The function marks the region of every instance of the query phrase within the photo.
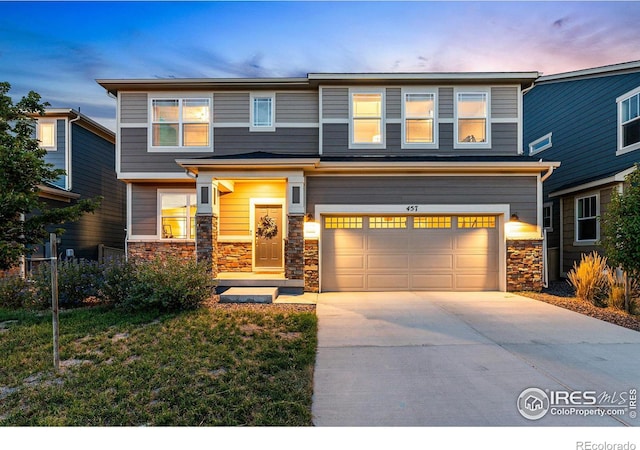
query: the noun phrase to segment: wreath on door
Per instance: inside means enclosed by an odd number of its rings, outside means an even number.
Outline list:
[[[256,233],[257,236],[264,239],[271,239],[277,235],[278,231],[277,223],[275,219],[267,215],[260,218],[258,227]]]

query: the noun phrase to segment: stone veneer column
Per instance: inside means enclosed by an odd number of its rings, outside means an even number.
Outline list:
[[[200,215],[196,215],[196,257],[198,262],[202,262],[207,265],[213,277],[217,276],[218,271],[217,254],[218,217],[213,214],[204,214]]]
[[[311,292],[315,293],[319,292],[319,267],[318,240],[305,240],[304,245],[304,290],[307,292]]]
[[[538,292],[542,290],[543,286],[543,257],[542,253],[543,241],[535,239],[515,239],[513,240],[507,240],[507,291],[511,292],[518,291],[531,291]]]
[[[304,280],[304,240],[303,235],[304,215],[288,215],[288,235],[285,244],[285,278],[293,280]]]

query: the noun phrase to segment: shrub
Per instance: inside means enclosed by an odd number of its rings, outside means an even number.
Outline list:
[[[157,309],[165,311],[171,311],[189,309],[195,309],[211,296],[215,285],[210,273],[202,264],[198,264],[194,259],[184,260],[174,257],[169,257],[165,259],[156,259],[152,261],[136,263],[133,271],[135,278],[127,293],[123,306],[134,309]]]
[[[84,301],[90,297],[98,297],[103,283],[102,268],[98,262],[83,260],[58,261],[58,299],[60,307],[76,307],[82,305]],[[49,262],[39,265],[32,273],[32,279],[35,297],[34,306],[42,308],[50,305],[51,293],[51,267]]]
[[[606,263],[606,257],[602,257],[595,251],[589,254],[583,254],[581,258],[580,264],[574,263],[573,269],[568,274],[568,282],[575,288],[576,296],[581,299],[590,302],[596,306],[606,306],[607,282],[608,284],[607,272],[610,271]]]
[[[0,307],[2,307],[14,309],[21,308],[29,304],[31,299],[31,292],[27,280],[17,275],[9,275],[7,276],[0,276]]]
[[[100,291],[98,295],[101,301],[112,304],[116,306],[122,306],[127,304],[131,289],[136,281],[136,263],[124,260],[117,259],[107,261],[102,267],[102,283]]]

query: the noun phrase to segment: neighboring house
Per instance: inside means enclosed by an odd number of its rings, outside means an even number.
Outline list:
[[[314,291],[383,290],[503,290],[540,289],[542,280],[542,182],[557,164],[522,155],[522,91],[538,79],[538,72],[464,73],[310,74],[302,78],[243,79],[119,79],[98,81],[117,101],[117,177],[127,183],[127,241],[129,256],[148,258],[158,254],[175,253],[209,261],[213,276],[223,285],[270,285]],[[509,224],[511,216],[520,220]]]
[[[73,256],[77,258],[96,260],[105,254],[115,254],[124,252],[126,229],[126,189],[124,184],[117,179],[115,168],[115,133],[73,109],[55,109],[51,108],[46,110],[45,116],[36,116],[36,134],[41,146],[47,150],[45,161],[66,171],[66,175],[49,184],[40,186],[40,197],[52,207],[63,207],[68,206],[78,199],[92,198],[98,196],[104,196],[101,206],[96,212],[84,214],[78,221],[61,225],[66,230],[60,237],[58,252],[62,257]],[[49,257],[47,245],[40,248],[36,256],[45,254]]]
[[[633,170],[634,163],[640,161],[640,61],[540,77],[533,88],[524,95],[524,135],[525,153],[533,157],[561,161],[561,165],[544,185],[543,223],[547,232],[549,271],[550,279],[564,277],[582,255],[601,248],[596,243],[601,239],[600,218],[607,208],[613,189],[623,189],[624,177]]]

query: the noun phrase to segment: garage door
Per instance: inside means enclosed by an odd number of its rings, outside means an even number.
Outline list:
[[[497,216],[467,216],[323,216],[322,254],[321,265],[322,274],[321,287],[323,291],[441,290],[499,290],[499,254]]]

